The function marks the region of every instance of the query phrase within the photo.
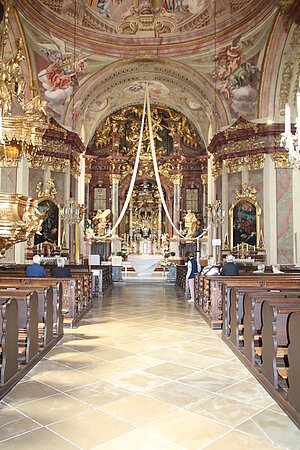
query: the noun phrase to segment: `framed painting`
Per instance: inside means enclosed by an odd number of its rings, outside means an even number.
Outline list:
[[[44,217],[43,218],[42,228],[40,234],[35,234],[34,241],[34,245],[36,245],[45,242],[61,246],[61,207],[53,198],[49,197],[41,197],[38,201],[38,207],[39,211],[43,213]]]
[[[246,189],[244,185],[242,194],[238,193],[236,202],[231,207],[229,211],[230,223],[230,244],[232,248],[243,243],[257,247],[259,246],[261,209],[256,200],[253,190]]]

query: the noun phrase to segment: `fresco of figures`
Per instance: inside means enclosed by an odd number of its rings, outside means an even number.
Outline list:
[[[53,113],[54,117],[61,118],[64,111],[65,103],[69,99],[79,86],[79,80],[84,74],[86,66],[86,59],[80,54],[76,54],[74,60],[74,53],[66,51],[66,46],[64,42],[51,34],[52,43],[39,43],[40,53],[44,56],[45,62],[45,68],[38,73],[38,79],[44,89],[44,96],[48,103],[48,110]]]
[[[241,40],[241,35],[230,44],[222,48],[218,53],[216,59],[216,70],[212,73],[216,79],[217,89],[227,101],[233,117],[242,115],[246,115],[254,110],[256,101],[258,97],[258,85],[260,73],[257,66],[253,62],[247,61],[243,55]]]

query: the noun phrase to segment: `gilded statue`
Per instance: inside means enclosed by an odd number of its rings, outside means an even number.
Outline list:
[[[188,210],[186,215],[184,218],[186,234],[186,238],[194,238],[196,233],[199,222],[196,217],[194,213],[191,212],[191,210]]]
[[[107,209],[103,211],[102,212],[99,208],[96,215],[93,219],[93,221],[95,225],[96,237],[100,237],[105,235],[105,231],[107,226],[107,219],[110,214],[110,209]]]

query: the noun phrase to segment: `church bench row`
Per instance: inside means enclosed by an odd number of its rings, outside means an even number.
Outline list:
[[[44,288],[48,286],[55,286],[58,282],[62,282],[63,290],[62,310],[65,317],[64,325],[74,326],[91,306],[92,304],[92,274],[88,273],[74,273],[71,278],[41,278],[37,277],[29,278],[25,277],[25,271],[20,269],[13,272],[9,271],[5,272],[0,271],[0,289],[3,287],[19,288],[22,286],[28,285],[30,289],[37,288]]]
[[[39,294],[35,291],[28,292],[27,288],[18,292],[11,292],[9,299],[3,289],[0,294],[0,400],[63,336],[62,295],[62,286],[60,282],[55,288],[49,287],[43,290],[43,295]],[[39,335],[42,330],[42,339],[40,342]]]
[[[229,326],[229,337],[223,333],[222,338],[267,390],[300,428],[300,390],[299,375],[300,371],[299,336],[300,325],[299,318],[292,321],[293,313],[300,314],[300,290],[287,292],[283,290],[279,293],[263,291],[259,292],[248,292],[244,297],[244,313],[241,318],[238,330],[239,339],[231,338],[232,328]],[[231,323],[240,321],[231,317]],[[232,314],[235,309],[231,308]],[[291,330],[292,323],[294,328]]]
[[[291,280],[291,282],[298,280],[298,285],[300,285],[300,278],[299,274],[284,275],[278,274],[271,274],[240,276],[236,277],[212,276],[203,276],[199,274],[196,274],[195,279],[195,305],[201,314],[211,327],[214,329],[228,328],[228,319],[230,311],[230,295],[231,287],[239,286],[250,287],[250,286],[258,288],[262,287],[272,287],[275,282],[284,285]],[[225,287],[226,292],[225,297],[223,291]]]

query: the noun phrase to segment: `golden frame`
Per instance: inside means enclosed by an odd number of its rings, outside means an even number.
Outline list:
[[[233,234],[234,228],[233,218],[234,214],[234,209],[240,204],[245,202],[249,203],[255,207],[256,215],[256,242],[255,244],[258,249],[260,244],[261,226],[261,209],[259,205],[256,200],[256,190],[246,185],[246,183],[243,183],[242,188],[242,193],[237,188],[236,193],[237,198],[229,210],[230,228],[230,247],[233,248],[237,243],[234,243],[234,238]],[[241,245],[244,241],[238,243]]]
[[[62,209],[60,205],[53,197],[47,196],[41,196],[37,201],[37,208],[42,201],[48,201],[54,204],[58,209],[58,231],[57,246],[59,247],[61,246],[61,242],[62,224]],[[42,242],[47,242],[45,241],[44,241]]]

